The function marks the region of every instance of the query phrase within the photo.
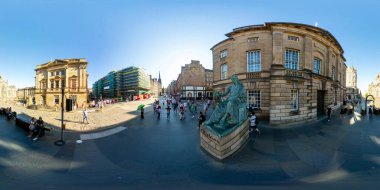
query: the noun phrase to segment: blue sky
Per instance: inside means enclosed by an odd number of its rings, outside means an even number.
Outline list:
[[[379,54],[380,56],[380,27],[379,23],[380,15],[380,1],[375,0],[351,1],[295,1],[289,0],[285,1],[223,0],[142,0],[138,1],[126,0],[30,0],[26,1],[16,0],[0,0],[0,75],[19,88],[29,86],[34,86],[35,66],[58,58],[86,58],[89,62],[89,85],[111,71],[134,65],[144,67],[154,77],[158,77],[159,70],[165,86],[179,75],[181,66],[188,63],[193,59],[198,60],[207,68],[212,69],[212,57],[210,48],[227,37],[223,35],[237,27],[268,22],[294,22],[312,25],[317,21],[320,27],[330,31],[337,39],[343,47],[348,66],[354,65],[358,71],[358,86],[364,91],[380,71]]]

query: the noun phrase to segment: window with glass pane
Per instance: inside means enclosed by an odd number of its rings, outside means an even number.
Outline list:
[[[260,50],[255,50],[257,51],[253,51],[247,52],[247,72],[260,72],[261,70],[261,54]]]
[[[299,51],[295,50],[287,49],[285,55],[285,68],[287,69],[298,70],[299,68]]]
[[[226,50],[224,50],[220,52],[220,57],[221,59],[227,57],[228,55],[228,51]]]
[[[227,74],[228,68],[227,64],[223,64],[222,66],[221,64],[221,80],[227,79]]]
[[[58,95],[54,95],[54,104],[59,104],[59,96]]]
[[[291,93],[290,108],[293,112],[294,111],[298,110],[298,90],[296,89],[291,89]]]
[[[332,66],[332,75],[331,77],[334,81],[335,79],[335,68],[336,67]]]
[[[247,99],[248,99],[247,101],[250,107],[255,108],[260,108],[261,100],[261,94],[259,90],[255,90],[251,91],[248,91],[247,94]]]
[[[317,74],[321,74],[320,73],[321,60],[317,58],[314,58],[314,67],[313,72]]]

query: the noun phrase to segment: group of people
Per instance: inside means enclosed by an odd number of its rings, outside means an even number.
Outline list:
[[[28,137],[34,140],[34,141],[36,140],[43,135],[46,129],[44,124],[44,120],[43,122],[42,117],[38,117],[40,118],[37,120],[33,117],[32,118],[29,127],[29,132]]]
[[[186,110],[189,110],[192,117],[193,118],[195,117],[197,108],[197,105],[195,101],[190,101],[190,100],[182,102],[181,100],[178,100],[174,97],[167,97],[169,98],[163,100],[161,105],[160,101],[156,99],[154,102],[153,107],[154,114],[157,115],[157,119],[160,120],[162,109],[166,110],[167,116],[167,120],[170,120],[170,114],[173,110],[174,113],[179,115],[180,120],[184,120],[185,118],[185,114]],[[198,116],[199,123],[198,127],[206,120],[206,116],[204,113],[205,111],[206,113],[211,102],[209,99],[205,104],[204,108],[204,112],[201,111],[199,117]],[[144,119],[144,107],[140,108],[141,115],[141,119]]]

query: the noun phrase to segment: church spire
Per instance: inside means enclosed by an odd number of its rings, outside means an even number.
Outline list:
[[[159,70],[159,75],[158,82],[161,83],[160,71]]]

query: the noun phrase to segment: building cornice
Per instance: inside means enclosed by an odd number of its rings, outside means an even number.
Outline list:
[[[321,36],[326,39],[332,43],[341,51],[342,58],[345,62],[346,61],[345,57],[343,55],[344,51],[342,47],[335,37],[328,31],[324,29],[317,27],[305,24],[296,23],[288,22],[266,22],[266,23],[259,25],[251,25],[240,27],[233,29],[233,31],[226,34],[228,38],[218,43],[211,48],[212,51],[216,46],[217,46],[229,40],[232,40],[234,35],[241,33],[248,32],[246,31],[261,30],[267,30],[271,31],[274,26],[280,26],[291,27],[305,30],[309,32],[312,32]]]

